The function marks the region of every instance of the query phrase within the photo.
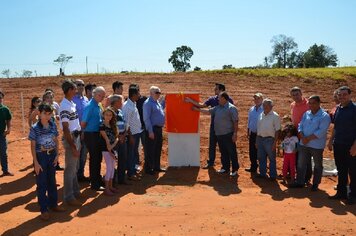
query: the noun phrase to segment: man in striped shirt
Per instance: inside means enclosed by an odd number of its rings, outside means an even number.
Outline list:
[[[60,126],[63,130],[63,146],[65,150],[65,159],[64,182],[64,201],[70,205],[79,206],[82,204],[77,200],[80,196],[80,190],[77,177],[77,171],[79,166],[80,146],[80,139],[81,129],[75,103],[72,100],[76,93],[77,87],[73,81],[69,80],[65,80],[62,85],[62,89],[65,96],[62,101],[60,105],[59,113],[60,119]]]

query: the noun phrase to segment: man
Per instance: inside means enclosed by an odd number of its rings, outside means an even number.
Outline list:
[[[293,100],[294,101],[290,104],[291,112],[291,116],[292,122],[297,129],[302,118],[304,113],[308,110],[309,110],[308,99],[304,98],[302,95],[302,90],[298,87],[294,87],[290,90],[290,94]],[[311,161],[307,163],[307,166],[305,178],[305,183],[309,184],[312,174],[312,170]],[[296,158],[297,162],[297,167],[298,165],[298,153]]]
[[[199,108],[193,107],[193,109],[200,111],[207,114],[211,114],[214,119],[213,121],[214,125],[214,132],[217,138],[218,143],[221,154],[222,160],[222,168],[217,172],[223,174],[229,173],[233,177],[237,176],[237,172],[239,167],[237,156],[236,146],[238,126],[238,110],[234,105],[229,102],[230,98],[227,92],[221,92],[218,97],[219,105],[209,109],[210,110],[206,110]],[[232,171],[230,172],[230,161],[232,165]]]
[[[86,85],[85,88],[85,93],[88,100],[89,102],[92,98],[92,91],[96,88],[96,84],[92,84],[90,83]]]
[[[118,95],[114,94],[109,97],[110,102],[112,109],[116,112],[117,128],[118,126],[119,136],[119,141],[116,150],[118,154],[117,180],[118,184],[126,185],[127,183],[125,180],[125,172],[127,168],[127,138],[129,133],[128,130],[128,125],[125,119],[125,117],[122,111],[123,101],[124,99],[122,95]]]
[[[100,86],[93,89],[93,97],[88,104],[84,109],[81,126],[84,130],[84,140],[85,144],[88,149],[90,157],[89,161],[90,181],[91,185],[91,189],[98,191],[105,190],[102,186],[102,179],[100,173],[102,158],[102,154],[99,148],[99,127],[102,121],[102,117],[101,115],[102,111],[99,104],[105,97],[105,89]]]
[[[122,111],[123,111],[126,120],[130,129],[132,139],[132,143],[129,143],[128,150],[127,174],[129,180],[140,180],[136,173],[135,165],[139,162],[139,150],[138,150],[140,138],[143,131],[138,110],[136,106],[136,103],[140,97],[139,90],[135,87],[129,87],[129,97],[125,103],[124,103]]]
[[[204,108],[208,107],[212,108],[219,105],[219,102],[218,97],[220,93],[225,91],[225,85],[220,83],[216,83],[215,86],[214,90],[215,94],[214,96],[210,97],[202,104],[189,98],[185,98],[185,101],[191,103],[195,106],[199,108]],[[216,150],[217,138],[214,132],[214,118],[212,114],[211,116],[211,120],[209,136],[209,156],[207,162],[207,163],[203,168],[203,169],[207,169],[213,167],[215,162]],[[234,104],[233,100],[229,97],[229,103]]]
[[[77,86],[73,81],[69,80],[65,80],[62,84],[62,89],[65,97],[63,99],[60,105],[59,111],[60,121],[60,126],[63,131],[63,146],[65,150],[65,158],[64,181],[64,201],[70,205],[79,206],[82,204],[76,199],[80,197],[80,190],[77,177],[77,173],[79,165],[80,147],[80,139],[81,129],[75,103],[72,100],[76,93]]]
[[[338,96],[340,103],[336,110],[334,117],[334,127],[331,142],[333,142],[333,147],[329,146],[330,150],[334,149],[334,157],[338,173],[338,178],[337,193],[329,198],[334,199],[348,199],[347,204],[354,204],[356,197],[356,104],[351,101],[351,90],[348,86],[343,86],[338,89]],[[351,191],[349,196],[347,196],[347,190],[346,186],[348,181],[348,177],[350,177],[350,189]]]
[[[11,130],[11,122],[12,116],[11,112],[9,108],[3,104],[4,98],[4,92],[0,90],[0,151],[1,163],[3,174],[2,176],[13,176],[13,173],[10,172],[8,168],[7,151],[7,143],[6,136],[10,134]]]
[[[159,101],[161,94],[160,88],[155,86],[151,86],[150,91],[150,97],[144,102],[143,109],[143,116],[146,129],[146,137],[145,137],[147,153],[147,158],[145,161],[145,173],[152,175],[156,172],[165,172],[165,169],[161,168],[160,164],[160,160],[163,141],[163,136],[162,131],[165,121],[164,104],[162,105]]]
[[[136,106],[138,110],[140,118],[141,124],[143,131],[140,136],[142,147],[143,145],[144,152],[144,156],[145,156],[147,151],[145,149],[145,131],[144,133],[145,127],[143,117],[143,105],[147,98],[146,96],[142,96],[142,94],[140,93],[139,98],[136,102]],[[140,163],[140,159],[139,158],[135,164],[135,168],[137,171],[141,171]],[[140,92],[140,89],[138,84],[130,84],[129,87],[136,87],[138,90]]]
[[[294,187],[304,187],[305,183],[305,176],[307,167],[307,163],[311,162],[311,157],[313,157],[314,165],[313,178],[313,182],[311,190],[316,192],[321,181],[323,169],[323,152],[325,147],[327,135],[327,131],[330,124],[330,116],[320,106],[320,97],[315,95],[312,96],[308,98],[308,102],[310,109],[306,112],[304,114],[298,128],[298,134],[300,141],[298,151],[299,159],[298,157],[297,176],[297,183],[291,186]]]
[[[273,101],[267,98],[262,101],[263,111],[258,118],[257,125],[257,139],[256,137],[257,152],[259,163],[259,177],[266,178],[267,168],[267,155],[270,163],[269,166],[270,173],[269,175],[271,180],[275,180],[277,176],[276,165],[276,150],[277,142],[279,135],[281,127],[280,122],[280,118],[278,114],[272,110],[273,108]]]
[[[247,136],[249,140],[249,156],[251,164],[251,167],[248,169],[244,170],[252,173],[256,172],[258,167],[257,160],[257,150],[256,146],[257,128],[257,122],[258,118],[263,111],[262,105],[263,97],[262,93],[257,93],[253,95],[255,105],[251,107],[248,113],[248,121]]]
[[[75,103],[77,112],[78,114],[79,122],[81,122],[85,106],[89,103],[88,98],[84,96],[83,91],[84,93],[84,81],[79,79],[78,78],[75,82],[75,83],[77,87],[77,91],[74,97],[73,98],[73,102]],[[82,132],[81,137],[81,147],[80,152],[79,165],[77,175],[79,183],[80,182],[89,181],[89,178],[84,176],[84,172],[87,156],[88,151],[87,150],[84,143],[84,135]]]
[[[123,83],[119,81],[115,81],[112,85],[113,95],[123,95]],[[105,107],[111,106],[110,105],[110,103],[109,96],[104,103]]]

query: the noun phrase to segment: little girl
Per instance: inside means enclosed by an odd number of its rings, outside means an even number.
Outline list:
[[[282,140],[283,158],[284,158],[283,163],[283,167],[282,171],[283,175],[283,183],[287,184],[287,179],[286,179],[288,171],[289,169],[289,171],[292,183],[293,182],[295,181],[296,163],[296,157],[297,145],[299,141],[297,135],[297,131],[293,124],[289,123],[284,128],[282,132],[282,136],[283,142]]]
[[[115,169],[115,160],[117,159],[117,155],[115,151],[115,147],[119,141],[118,136],[118,132],[116,124],[116,116],[114,111],[110,108],[106,108],[103,112],[103,121],[99,128],[101,137],[100,144],[103,156],[105,160],[106,165],[105,184],[105,190],[104,194],[109,196],[113,196],[118,190],[113,187],[113,181]]]
[[[48,104],[41,104],[39,107],[39,121],[30,128],[29,139],[31,142],[31,151],[33,158],[34,167],[36,175],[37,193],[38,200],[41,212],[41,219],[46,221],[49,220],[49,215],[48,210],[60,212],[65,210],[62,207],[58,206],[57,201],[58,197],[57,193],[56,178],[55,179],[56,173],[55,167],[58,159],[58,132],[56,126],[51,119],[53,111],[52,107]]]

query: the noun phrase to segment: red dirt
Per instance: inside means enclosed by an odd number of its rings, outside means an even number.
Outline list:
[[[330,234],[351,235],[356,233],[355,220],[356,206],[348,206],[341,202],[328,200],[327,196],[336,192],[332,189],[336,182],[336,177],[323,177],[319,192],[312,192],[308,189],[288,189],[280,183],[252,178],[244,169],[249,167],[248,146],[246,135],[247,110],[252,104],[252,95],[256,92],[261,92],[275,101],[275,109],[281,116],[289,114],[289,87],[299,86],[303,89],[305,97],[314,94],[320,95],[323,101],[322,107],[329,109],[333,107],[332,96],[333,90],[342,85],[347,84],[356,92],[356,79],[338,81],[329,79],[323,80],[307,80],[295,78],[265,78],[243,77],[230,74],[169,74],[167,75],[131,75],[87,76],[81,78],[86,82],[93,82],[104,87],[111,93],[111,83],[116,80],[124,82],[126,96],[129,83],[139,83],[142,93],[146,93],[151,85],[159,85],[163,92],[190,91],[200,91],[202,100],[212,95],[215,81],[224,83],[238,108],[240,117],[238,141],[238,149],[240,168],[238,180],[218,175],[212,170],[208,171],[197,168],[187,168],[171,169],[167,172],[158,176],[144,176],[143,180],[132,185],[120,187],[120,193],[114,197],[108,197],[90,190],[87,184],[82,184],[83,206],[79,208],[65,206],[68,210],[63,213],[52,213],[50,222],[42,222],[39,218],[39,208],[37,204],[35,182],[31,166],[32,162],[29,141],[19,139],[27,136],[28,126],[24,136],[22,130],[20,92],[24,93],[26,116],[32,96],[41,95],[46,87],[52,87],[56,93],[55,101],[60,102],[62,95],[60,87],[61,77],[0,80],[0,86],[6,93],[4,103],[9,106],[14,115],[12,131],[8,138],[10,142],[8,146],[9,166],[15,177],[0,177],[0,213],[1,217],[0,232],[5,235],[85,234],[92,235],[106,235],[116,233],[116,235],[140,235],[144,234],[159,235],[228,235],[253,234],[273,235]],[[210,117],[202,115],[200,119],[201,149],[201,164],[206,164]],[[59,199],[62,200],[63,172],[57,172],[57,181],[59,185]],[[165,137],[162,159],[163,164],[167,164],[167,141]],[[278,158],[278,172],[281,172],[281,158]],[[331,157],[332,153],[325,151],[324,156]],[[64,164],[63,153],[59,160]],[[215,168],[220,166],[219,160]]]

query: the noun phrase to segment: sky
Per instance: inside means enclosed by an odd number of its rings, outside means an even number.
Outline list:
[[[39,75],[57,75],[60,68],[52,62],[62,53],[74,57],[65,69],[66,74],[86,73],[86,56],[88,60],[88,73],[129,71],[150,72],[172,72],[173,68],[168,59],[175,48],[184,45],[191,47],[194,52],[191,62],[192,68],[199,66],[204,70],[221,69],[223,65],[231,64],[236,67],[254,66],[263,63],[263,58],[271,54],[272,48],[271,38],[275,35],[283,34],[294,38],[300,51],[305,51],[315,43],[329,46],[338,54],[339,66],[356,66],[356,1],[350,0],[301,0],[297,1],[279,0],[214,0],[182,0],[178,1],[158,0],[85,0],[1,0],[0,5],[0,72],[9,68],[13,77],[16,73],[21,74],[23,70],[30,70]]]

